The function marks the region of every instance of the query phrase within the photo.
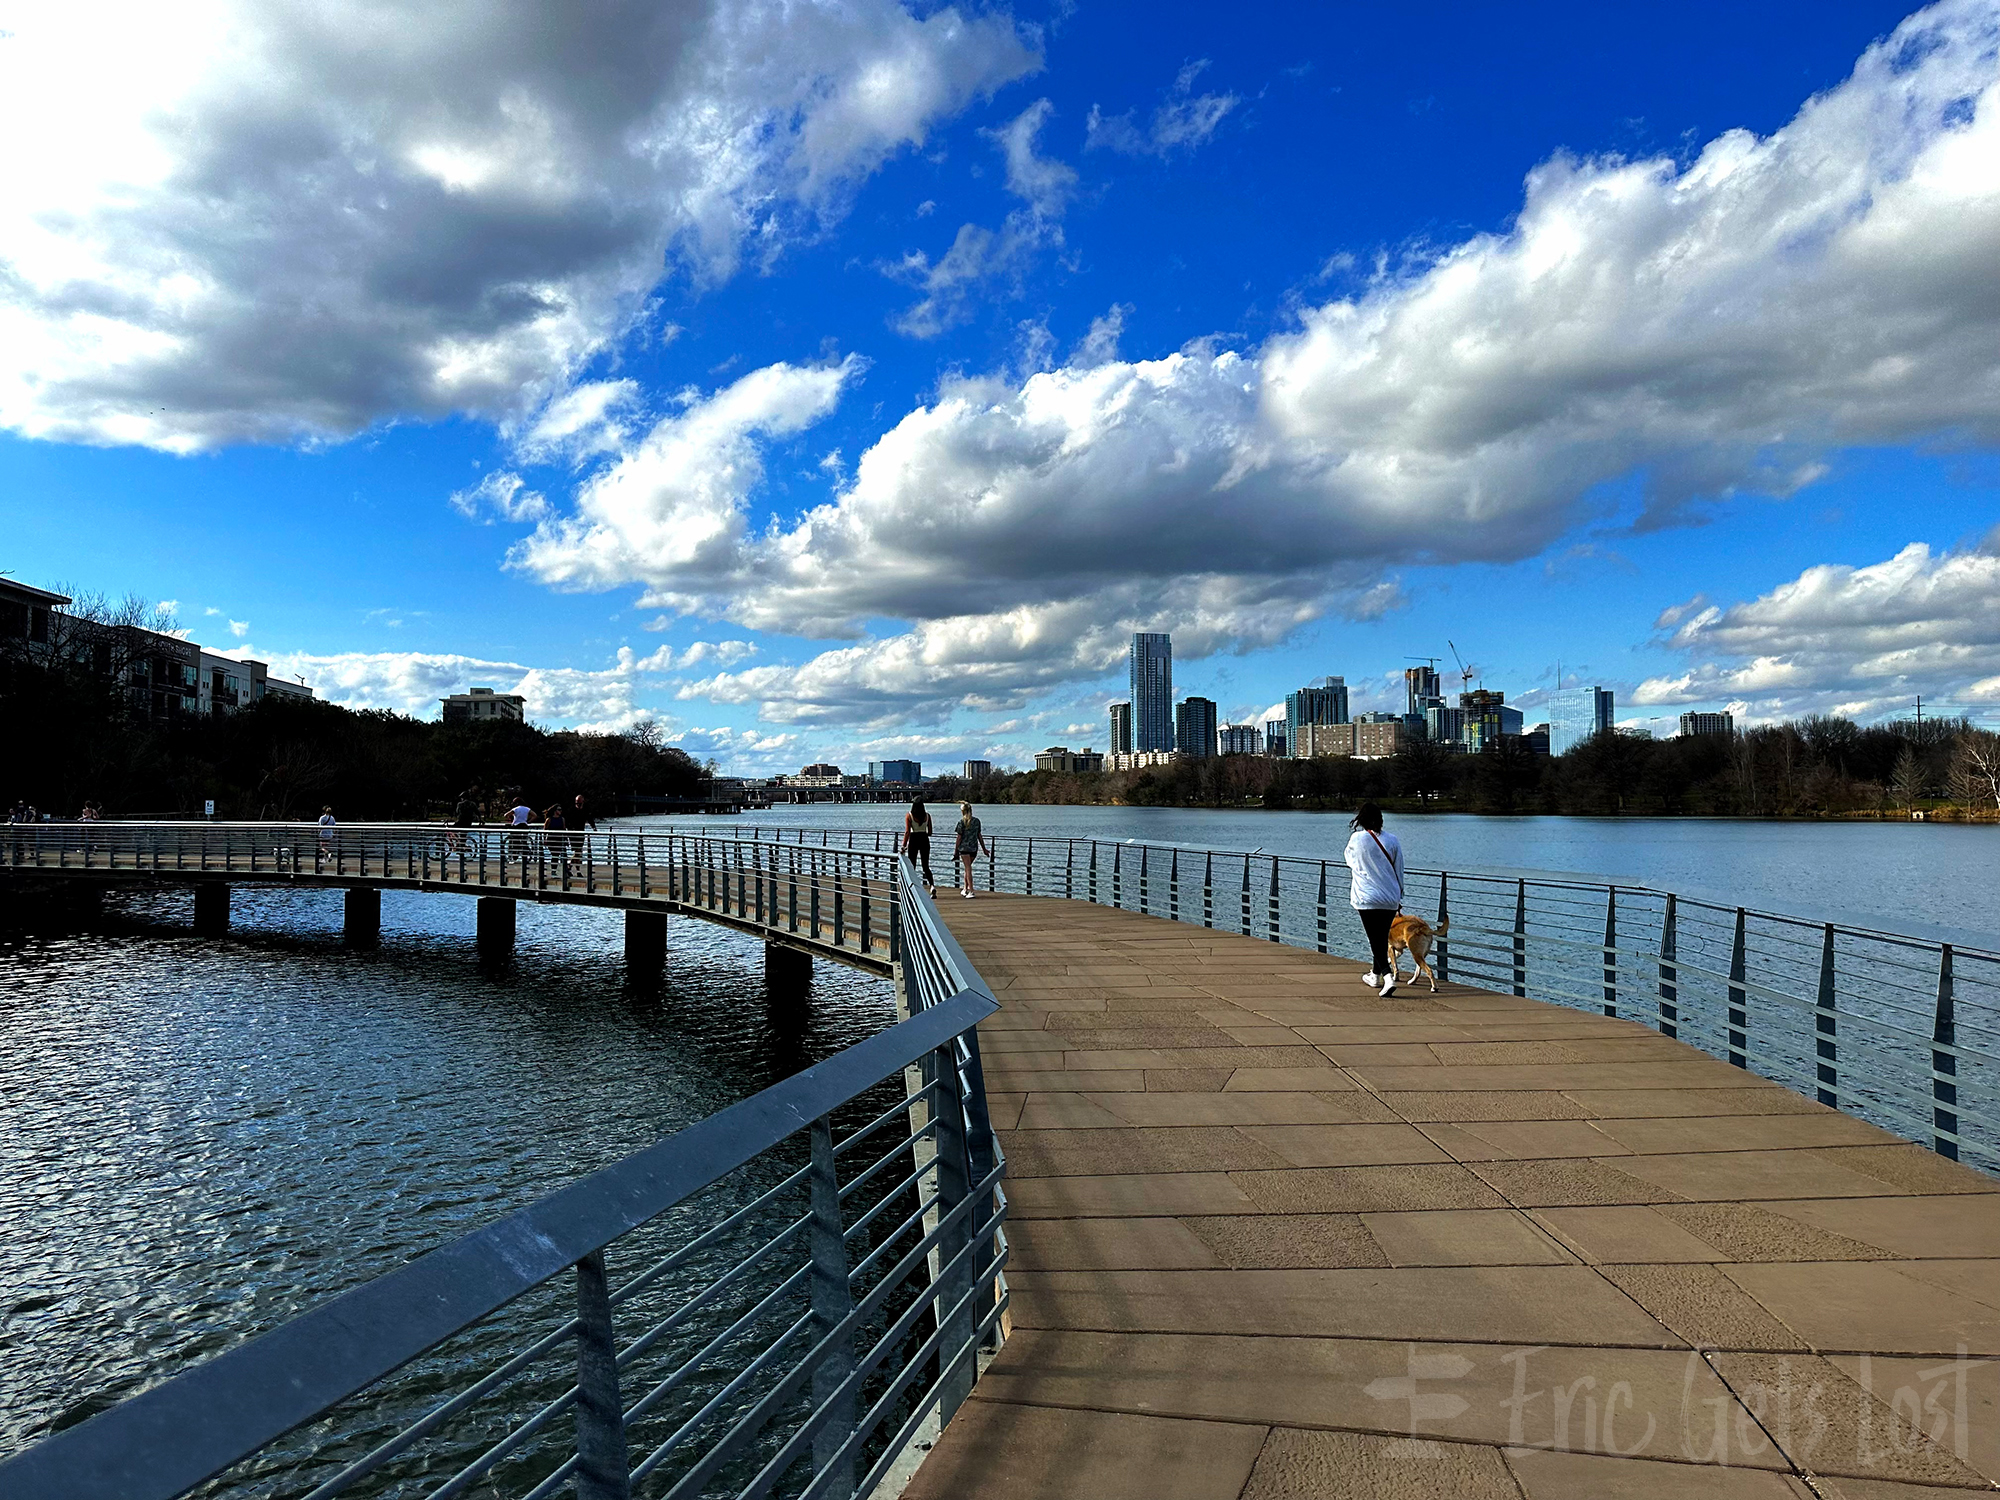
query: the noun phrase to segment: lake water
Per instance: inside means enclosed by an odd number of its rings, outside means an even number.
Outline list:
[[[522,903],[515,963],[496,973],[477,963],[471,898],[385,892],[382,948],[360,953],[341,946],[341,894],[238,887],[227,940],[194,940],[187,892],[121,898],[91,930],[41,934],[0,930],[0,1428],[1,1455],[194,1362],[621,1157],[894,1022],[889,984],[831,964],[817,964],[808,1014],[780,1025],[766,1008],[758,942],[694,920],[672,923],[666,984],[650,995],[626,988],[618,913]]]
[[[1481,873],[1555,873],[1650,886],[1731,906],[1904,932],[2000,951],[2000,825],[1781,822],[1717,819],[1611,819],[1446,815],[1389,819],[1413,868]],[[1347,815],[1283,812],[1044,806],[982,805],[976,809],[987,832],[1053,838],[1101,838],[1337,859],[1348,838]],[[718,831],[749,823],[859,830],[900,829],[904,809],[893,806],[820,804],[708,821]],[[957,819],[955,807],[932,811],[941,832]],[[645,826],[686,827],[689,820],[648,819]]]

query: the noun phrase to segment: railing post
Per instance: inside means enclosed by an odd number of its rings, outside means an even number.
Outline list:
[[[1517,899],[1513,930],[1513,955],[1512,994],[1518,997],[1526,997],[1526,922],[1525,879],[1517,880]]]
[[[1139,909],[1142,914],[1150,914],[1149,902],[1150,898],[1149,885],[1149,845],[1141,845],[1142,864],[1139,879],[1140,886],[1139,901]]]
[[[1741,1069],[1747,1069],[1747,992],[1744,987],[1747,974],[1746,933],[1746,912],[1739,906],[1736,916],[1731,953],[1727,1007],[1728,1038],[1727,1059],[1731,1065]]]
[[[1675,894],[1668,893],[1663,917],[1658,967],[1658,1029],[1664,1036],[1677,1037],[1679,1014],[1677,977],[1677,904]]]
[[[987,856],[988,876],[988,888],[989,894],[995,890],[995,865],[997,857],[998,839],[989,842],[986,852]]]
[[[1603,1014],[1608,1017],[1617,1016],[1616,917],[1616,886],[1607,887],[1607,907],[1604,934],[1602,975],[1603,989]]]
[[[607,1275],[601,1250],[576,1262],[578,1326],[577,1335],[578,1386],[576,1428],[577,1458],[576,1493],[580,1500],[628,1500],[630,1492],[629,1461]]]
[[[1243,871],[1241,889],[1240,929],[1243,936],[1250,936],[1250,911],[1251,903],[1250,880],[1250,856],[1246,854],[1243,858]]]
[[[1941,945],[1937,986],[1932,1055],[1933,1145],[1935,1152],[1952,1160],[1959,1159],[1957,1096],[1957,1060],[1955,1052],[1955,1007],[1952,945]]]
[[[940,1323],[941,1420],[948,1423],[971,1390],[977,1371],[973,1331],[978,1322],[968,1296],[973,1285],[971,1257],[958,1254],[970,1244],[970,1219],[977,1205],[939,1237],[939,1267],[950,1266],[956,1257],[957,1265],[939,1277],[933,1289],[935,1295],[934,1314]],[[936,1100],[935,1163],[940,1221],[963,1203],[970,1191],[970,1164],[965,1129],[964,1096],[952,1043],[934,1053],[940,1087]],[[955,1313],[948,1310],[963,1300],[966,1304]]]
[[[1213,929],[1213,852],[1206,853],[1203,890],[1203,927]]]
[[[1030,896],[1034,895],[1033,878],[1033,841],[1031,836],[1027,841],[1026,848],[1025,877],[1026,894]]]
[[[1449,982],[1449,944],[1445,934],[1449,923],[1448,904],[1448,872],[1440,872],[1440,886],[1437,925],[1438,936],[1435,946],[1436,961],[1434,966],[1440,983]]]
[[[859,908],[860,948],[863,953],[870,953],[873,949],[873,940],[871,926],[871,906],[868,880],[864,877],[860,886]],[[761,923],[761,876],[759,886],[759,919]]]
[[[830,1123],[823,1115],[811,1125],[810,1208],[809,1240],[812,1328],[816,1344],[827,1341],[854,1310]],[[828,1343],[812,1373],[812,1396],[815,1407],[826,1406],[856,1367],[852,1332],[846,1338]],[[852,1392],[833,1406],[813,1437],[813,1462],[816,1473],[832,1464],[855,1428],[856,1406]],[[839,1500],[851,1500],[855,1488],[852,1456],[831,1476],[824,1493]]]
[[[1179,922],[1178,875],[1178,849],[1170,852],[1169,898],[1170,920]]]
[[[820,913],[820,884],[819,855],[815,851],[810,876],[810,934],[815,940],[819,938],[821,922]]]
[[[1816,1102],[1839,1109],[1838,1089],[1835,934],[1833,925],[1829,923],[1824,926],[1815,1015],[1816,1039]]]
[[[1065,899],[1074,899],[1074,839],[1066,839],[1066,846],[1064,893]]]
[[[649,894],[645,835],[641,834],[637,836],[638,892],[641,898],[646,898]]]
[[[1269,900],[1269,941],[1275,944],[1281,942],[1280,873],[1280,864],[1277,856],[1272,856]]]
[[[798,855],[795,847],[790,853],[787,868],[788,892],[788,930],[795,934],[799,929],[798,872]]]
[[[1328,953],[1328,916],[1327,895],[1328,869],[1326,861],[1321,861],[1320,866],[1316,908],[1316,951],[1322,954]]]
[[[1112,869],[1112,906],[1117,907],[1122,906],[1122,873],[1121,869],[1122,845],[1114,842],[1114,861]]]
[[[1091,843],[1088,877],[1089,901],[1094,904],[1098,902],[1098,843],[1094,838]]]
[[[834,946],[839,947],[844,946],[844,879],[836,863],[833,888],[833,932]]]

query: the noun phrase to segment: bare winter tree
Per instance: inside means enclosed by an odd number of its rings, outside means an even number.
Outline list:
[[[2000,733],[1968,727],[1960,731],[1954,744],[1950,770],[1950,792],[1954,800],[1964,805],[1968,813],[1977,813],[1983,805],[2000,808]]]
[[[1906,810],[1913,809],[1915,803],[1925,795],[1928,788],[1922,762],[1913,747],[1906,746],[1896,760],[1890,783],[1890,790],[1896,804]]]

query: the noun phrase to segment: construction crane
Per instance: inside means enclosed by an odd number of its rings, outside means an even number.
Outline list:
[[[1454,643],[1448,639],[1448,646],[1460,671],[1462,693],[1469,690],[1470,683],[1476,674],[1476,667],[1467,665],[1457,651]]]

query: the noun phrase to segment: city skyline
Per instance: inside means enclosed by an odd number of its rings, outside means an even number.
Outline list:
[[[1265,726],[1333,663],[1356,714],[1407,711],[1409,658],[1436,659],[1455,708],[1457,652],[1534,722],[1561,689],[1606,688],[1624,725],[1672,734],[1683,713],[1728,713],[1738,727],[1806,713],[2000,715],[2000,328],[1974,268],[2000,260],[2000,6],[1694,4],[1669,29],[1560,4],[1520,15],[1261,14],[1029,4],[915,13],[889,0],[832,0],[786,27],[734,0],[669,35],[591,12],[568,38],[612,75],[552,64],[525,12],[434,13],[403,74],[344,69],[254,4],[185,16],[107,5],[25,14],[0,37],[0,106],[17,137],[51,142],[0,167],[0,484],[9,524],[0,572],[24,585],[171,600],[203,647],[307,680],[322,699],[432,716],[475,684],[522,697],[534,722],[618,730],[649,718],[696,755],[752,775],[824,761],[1026,762],[1048,743],[1094,742],[1129,684],[1130,635],[1172,633],[1174,701],[1212,699],[1219,722]],[[447,98],[406,82],[453,77]]]

